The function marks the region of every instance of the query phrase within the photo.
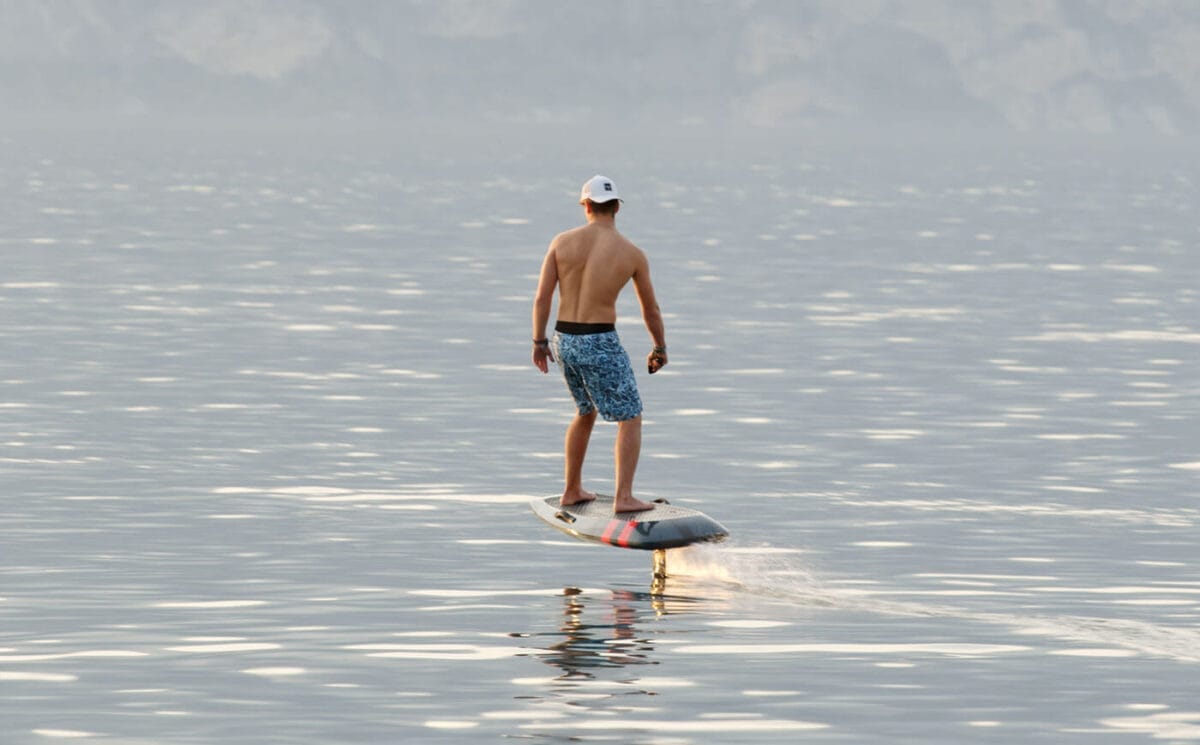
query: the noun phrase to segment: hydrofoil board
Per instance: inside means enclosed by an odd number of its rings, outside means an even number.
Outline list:
[[[700,542],[717,542],[723,540],[730,534],[721,524],[699,511],[657,500],[652,510],[613,514],[613,497],[599,494],[595,500],[565,507],[560,506],[558,496],[535,499],[530,503],[535,514],[545,522],[565,533],[580,539],[631,549],[658,550],[681,547]]]

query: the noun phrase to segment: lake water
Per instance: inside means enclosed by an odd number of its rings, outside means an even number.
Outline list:
[[[647,143],[612,156],[493,143],[435,145],[398,138],[225,136],[116,132],[12,135],[0,140],[3,219],[0,229],[0,740],[7,743],[396,743],[400,742],[829,743],[1176,743],[1200,741],[1200,440],[1198,182],[1195,153],[1082,147],[826,148],[800,140],[740,149]],[[671,551],[666,584],[652,587],[649,554],[575,542],[534,519],[527,500],[560,489],[562,434],[572,409],[561,379],[538,374],[528,361],[530,296],[549,237],[579,221],[577,186],[597,170],[616,179],[626,199],[618,224],[649,253],[667,324],[671,366],[639,381],[648,411],[637,493],[705,510],[733,532],[728,543]],[[613,426],[598,424],[584,476],[591,489],[610,488]],[[650,345],[629,292],[619,330],[637,363]]]

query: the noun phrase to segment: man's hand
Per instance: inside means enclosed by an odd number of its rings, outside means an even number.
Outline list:
[[[647,365],[649,374],[654,374],[668,363],[667,353],[665,348],[656,348],[647,356]]]
[[[533,364],[543,373],[548,373],[549,367],[548,363],[555,361],[548,342],[539,343],[534,341],[532,357]]]

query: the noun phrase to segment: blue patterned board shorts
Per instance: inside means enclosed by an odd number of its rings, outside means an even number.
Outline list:
[[[615,330],[598,333],[574,334],[556,331],[553,341],[553,353],[563,373],[580,415],[587,415],[597,410],[605,421],[621,421],[635,418],[642,413],[642,405],[630,360]]]

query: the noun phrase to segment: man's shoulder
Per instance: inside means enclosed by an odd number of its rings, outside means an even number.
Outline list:
[[[627,249],[636,259],[643,262],[648,260],[645,252],[641,248],[631,241],[623,237],[624,242]]]
[[[610,249],[620,256],[623,262],[630,262],[635,268],[646,263],[647,259],[645,252],[632,241],[620,232],[614,230],[611,234],[611,238],[608,242]]]
[[[556,235],[551,242],[551,247],[567,243],[572,243],[578,241],[582,232],[587,226],[579,226],[562,231]]]

